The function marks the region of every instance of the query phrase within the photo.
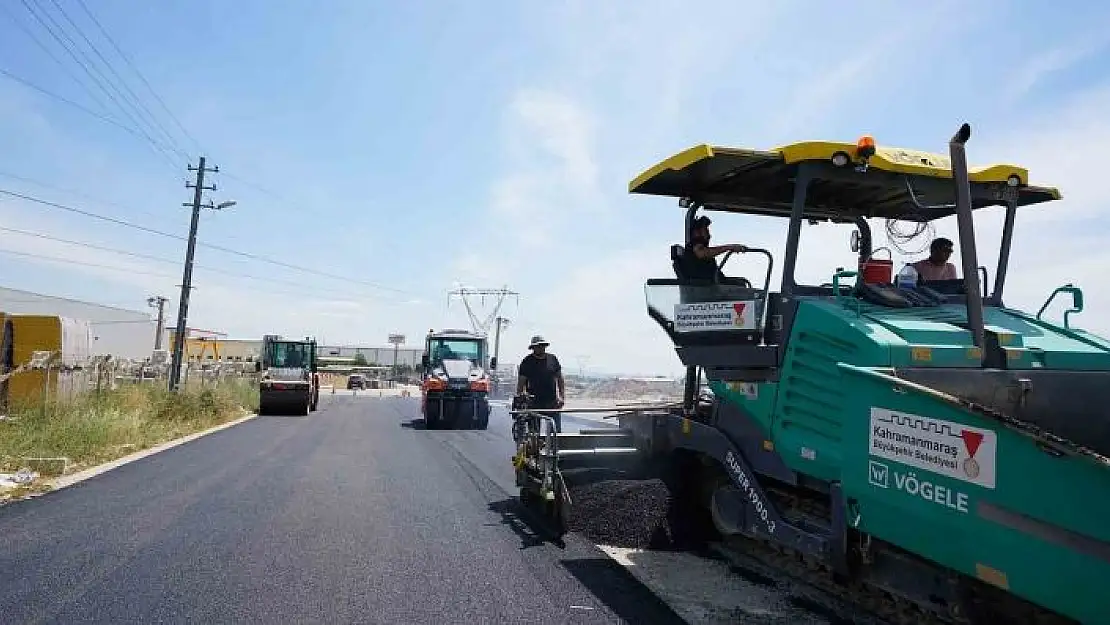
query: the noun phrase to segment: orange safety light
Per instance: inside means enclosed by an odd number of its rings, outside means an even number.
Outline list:
[[[876,150],[876,146],[874,138],[869,135],[864,135],[857,140],[857,154],[861,159],[866,159],[873,155]]]

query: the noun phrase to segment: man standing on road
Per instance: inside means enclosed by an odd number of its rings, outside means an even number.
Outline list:
[[[517,396],[527,392],[533,396],[533,408],[542,409],[556,409],[564,407],[565,385],[559,360],[554,354],[545,352],[549,344],[542,336],[532,336],[529,347],[533,351],[520,362],[518,373]],[[556,432],[561,432],[561,415],[557,413],[550,416],[554,418]]]

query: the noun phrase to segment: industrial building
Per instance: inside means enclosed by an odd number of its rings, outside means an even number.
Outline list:
[[[261,350],[262,343],[261,339],[234,339],[218,332],[189,329],[186,335],[185,351],[188,361],[204,361],[247,362],[257,360]],[[393,366],[394,350],[393,346],[353,346],[317,345],[317,357],[326,360],[353,362],[360,353],[368,365]],[[419,367],[423,348],[402,347],[397,350],[397,366]],[[170,329],[168,346],[172,346],[174,330]]]
[[[387,365],[392,366],[394,362],[394,346],[318,346],[318,356],[322,358],[356,358],[360,353],[369,365]],[[397,366],[419,367],[424,347],[402,347],[396,350]]]
[[[0,287],[0,312],[16,315],[38,315],[55,316],[88,322],[91,334],[89,351],[92,356],[107,355],[123,359],[142,359],[150,357],[153,350],[157,331],[157,323],[150,312],[131,310],[19,290]]]
[[[203,361],[248,362],[257,360],[261,349],[261,339],[232,339],[225,333],[194,328],[186,328],[184,347],[187,361]],[[172,354],[175,343],[176,329],[169,328],[166,349]]]

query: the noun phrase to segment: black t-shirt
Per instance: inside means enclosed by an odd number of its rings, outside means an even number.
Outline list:
[[[561,365],[557,357],[551,353],[546,353],[544,358],[540,359],[533,354],[527,355],[521,362],[519,366],[518,375],[527,379],[527,389],[535,398],[537,402],[547,402],[554,401],[557,395],[556,377],[561,373]]]
[[[717,277],[719,270],[715,259],[711,258],[700,259],[694,252],[695,245],[708,245],[704,239],[699,237],[692,240],[686,245],[685,254],[685,267],[688,279],[695,280],[712,280]]]

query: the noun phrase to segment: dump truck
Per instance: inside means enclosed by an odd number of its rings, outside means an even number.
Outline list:
[[[261,374],[259,386],[259,415],[286,413],[306,415],[317,409],[319,400],[319,379],[317,363],[317,345],[315,339],[287,340],[278,335],[265,335],[263,339],[261,354],[256,366],[257,371]]]
[[[742,253],[767,266],[760,277],[693,279],[687,274],[686,244],[670,249],[675,277],[646,280],[647,314],[673,343],[686,372],[686,393],[680,405],[627,410],[617,417],[619,429],[552,434],[549,412],[516,405],[511,415],[522,424],[514,463],[522,498],[542,501],[556,528],[563,532],[575,501],[566,476],[577,466],[621,466],[630,474],[677,470],[672,494],[711,526],[715,539],[897,623],[1110,623],[1110,430],[1105,399],[1110,398],[1110,341],[1073,325],[1083,306],[1082,290],[1073,284],[1042,285],[1048,299],[1037,313],[1004,302],[1017,216],[1035,205],[1062,200],[1058,189],[1030,184],[1028,169],[1010,164],[968,168],[965,148],[972,131],[965,123],[950,141],[948,155],[884,146],[867,135],[853,142],[804,141],[768,150],[696,146],[653,166],[630,183],[630,193],[676,198],[685,212],[686,243],[699,211],[782,218],[787,242],[780,255],[756,248]],[[895,278],[893,263],[876,257],[869,219],[924,223],[955,217],[962,278],[914,283]],[[816,229],[844,223],[856,266],[827,268],[827,278],[812,284],[797,277],[798,256]],[[995,206],[1004,219],[992,284],[978,257],[974,215]],[[1048,304],[1061,296],[1072,304],[1059,322],[1044,316]],[[782,259],[781,281],[771,286],[774,257]],[[741,252],[730,253],[719,263],[724,275]],[[704,377],[710,393],[699,392]]]
[[[496,358],[489,358],[488,341],[486,335],[459,329],[446,329],[441,331],[430,330],[426,337],[425,348],[422,358],[421,412],[427,429],[484,429],[488,427],[490,411],[489,397],[491,386],[490,371],[496,368]]]

